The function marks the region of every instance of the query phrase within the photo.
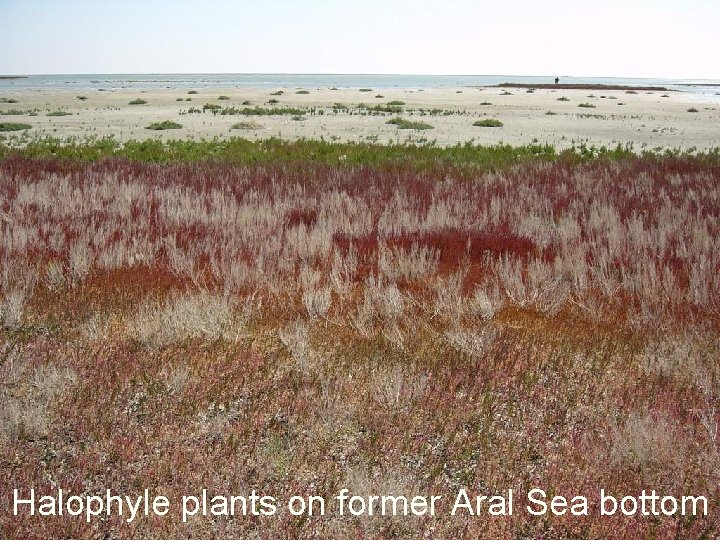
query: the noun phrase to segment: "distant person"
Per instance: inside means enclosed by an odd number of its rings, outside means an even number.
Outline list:
[[[555,79],[555,83],[556,85],[559,84],[559,77],[556,77]]]

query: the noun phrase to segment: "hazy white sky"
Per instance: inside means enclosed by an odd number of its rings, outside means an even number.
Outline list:
[[[493,74],[650,77],[671,78],[720,78],[720,63],[717,58],[720,0],[441,0],[377,0],[351,1],[329,0],[0,0],[0,74],[101,73],[183,73],[188,72],[462,74]]]

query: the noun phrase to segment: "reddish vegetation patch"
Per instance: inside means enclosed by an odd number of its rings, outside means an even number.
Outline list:
[[[288,227],[291,227],[299,225],[304,225],[309,227],[314,225],[317,220],[317,211],[313,209],[301,208],[295,208],[286,213],[286,218]]]
[[[206,164],[152,165],[112,159],[92,164],[11,158],[0,165],[0,487],[0,538],[497,538],[709,538],[717,535],[720,399],[720,169],[711,161],[669,157],[574,165],[566,162],[527,165],[500,173],[394,168]],[[43,495],[59,486],[77,493],[163,493],[176,501],[184,494],[244,494],[253,489],[282,500],[299,493],[332,497],[345,486],[355,494],[438,494],[445,502],[435,519],[337,518],[331,508],[325,517],[203,517],[182,525],[177,514],[130,525],[115,517],[86,524],[81,518],[9,516],[11,488],[34,486]],[[600,487],[617,495],[638,495],[641,489],[656,489],[666,495],[705,494],[711,501],[710,516],[694,518],[600,516],[540,518],[526,514],[522,492],[532,487],[567,496],[586,494],[594,503]],[[482,496],[516,490],[516,512],[510,517],[448,515],[460,487]]]

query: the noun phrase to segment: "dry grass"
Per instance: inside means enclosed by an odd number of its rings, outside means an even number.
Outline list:
[[[226,297],[203,291],[189,295],[174,295],[159,305],[150,302],[142,306],[134,317],[127,323],[130,334],[144,344],[154,347],[163,347],[189,340],[202,340],[213,341],[221,338],[234,340],[239,337],[242,327],[235,318],[231,301]]]

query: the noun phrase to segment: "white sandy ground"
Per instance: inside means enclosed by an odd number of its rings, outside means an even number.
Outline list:
[[[26,90],[0,93],[0,98],[15,98],[19,103],[0,103],[0,122],[21,122],[34,126],[26,133],[31,136],[82,137],[111,135],[121,140],[153,138],[185,138],[197,140],[233,136],[261,139],[277,136],[287,139],[306,138],[347,141],[407,142],[436,141],[440,146],[466,142],[524,144],[535,142],[553,144],[561,149],[579,143],[610,146],[632,143],[635,149],[652,148],[715,148],[720,146],[720,98],[713,96],[704,97],[684,92],[643,92],[629,94],[625,91],[539,89],[530,94],[524,89],[509,89],[510,95],[503,95],[506,89],[465,87],[458,88],[416,90],[378,89],[368,92],[351,89],[305,88],[310,94],[296,94],[297,88],[257,88],[197,89],[198,94],[190,95],[187,89],[123,90]],[[407,108],[439,108],[459,114],[422,116],[405,111],[401,117],[429,122],[434,129],[422,131],[402,130],[385,122],[395,115],[371,116],[332,111],[332,104],[367,105],[385,104],[393,99],[405,102]],[[288,115],[247,117],[234,115],[184,114],[191,107],[201,108],[206,103],[242,108],[246,99],[256,106],[265,106],[273,98],[282,106],[325,108],[324,115],[307,115],[299,122]],[[156,131],[145,129],[151,122],[172,120],[184,126],[178,130]],[[499,128],[474,127],[472,122],[483,118],[497,118],[505,124]],[[249,121],[259,124],[259,129],[231,129],[232,124]],[[36,112],[37,116],[1,114],[10,109]],[[53,117],[46,114],[57,109],[73,113],[69,116]],[[147,105],[128,105],[135,98],[147,100]],[[593,103],[596,108],[579,108],[580,103]],[[284,90],[283,96],[271,96],[276,90]],[[218,101],[220,95],[230,96],[230,100]],[[86,101],[77,100],[78,95],[88,96]],[[699,109],[697,113],[687,112],[692,107]],[[563,95],[571,101],[557,101]],[[18,132],[3,134],[9,138]]]

